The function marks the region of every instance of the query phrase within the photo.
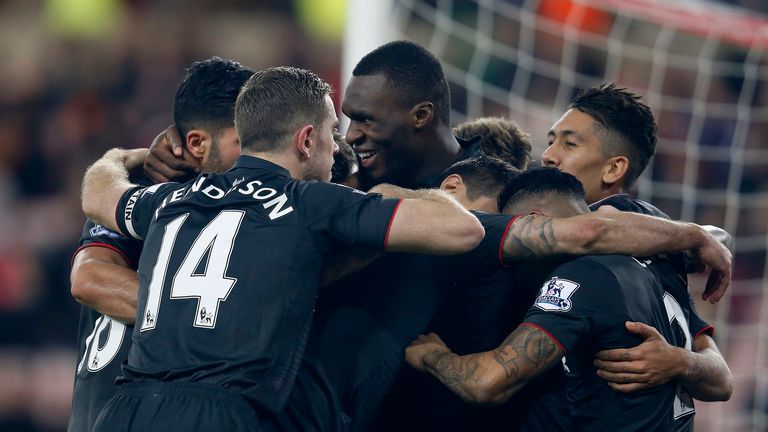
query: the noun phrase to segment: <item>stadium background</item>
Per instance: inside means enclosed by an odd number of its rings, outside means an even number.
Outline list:
[[[701,314],[716,325],[718,342],[735,375],[736,391],[727,404],[697,404],[697,431],[768,431],[768,281],[766,271],[768,240],[768,90],[768,3],[761,0],[731,0],[726,2],[631,0],[259,0],[182,1],[178,0],[0,0],[0,238],[0,431],[62,431],[68,414],[75,361],[75,339],[79,307],[69,294],[69,261],[83,223],[77,193],[84,168],[111,146],[142,147],[171,122],[170,105],[186,64],[215,55],[235,59],[254,68],[283,64],[310,68],[338,88],[358,58],[387,39],[407,38],[423,43],[441,59],[452,87],[456,121],[482,115],[507,115],[531,133],[535,160],[544,148],[548,126],[560,115],[575,90],[610,79],[643,93],[657,116],[660,140],[655,160],[638,183],[638,194],[674,217],[726,227],[736,238],[734,283],[727,297],[715,307],[699,304]],[[702,278],[693,278],[693,292],[700,293]]]

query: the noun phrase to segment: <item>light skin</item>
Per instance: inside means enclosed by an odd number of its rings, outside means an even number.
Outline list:
[[[670,345],[661,337],[654,337],[641,322],[628,327],[628,330],[646,338],[640,346],[627,350],[609,350],[598,353],[600,374],[612,384],[617,391],[635,391],[665,383],[673,378],[682,382],[693,396],[703,400],[726,400],[732,391],[732,375],[710,336],[705,334],[699,335],[694,342],[694,352]],[[591,116],[573,107],[567,111],[552,127],[548,134],[548,147],[542,155],[542,165],[552,166],[575,176],[583,183],[588,203],[596,202],[611,195],[626,192],[624,181],[629,163],[628,156],[620,155],[611,157],[604,152],[603,140],[610,139],[611,134]],[[725,291],[721,291],[718,295],[710,295],[717,292],[706,288],[702,297],[712,303],[719,301]],[[621,370],[632,370],[632,374],[616,375]],[[700,351],[696,347],[707,347]]]
[[[481,211],[488,213],[498,213],[498,195],[494,196],[476,195],[474,199],[470,198],[467,190],[467,186],[460,175],[456,174],[451,174],[442,181],[440,189],[452,195],[463,206],[469,210]]]
[[[545,333],[533,327],[519,326],[506,339],[501,345],[494,350],[461,356],[453,353],[435,333],[419,336],[406,350],[406,362],[416,369],[433,375],[466,402],[478,405],[497,405],[505,401],[529,382],[559,362],[564,353]]]
[[[617,156],[609,157],[602,147],[602,140],[605,135],[604,127],[597,122],[589,115],[574,108],[568,110],[552,127],[548,134],[548,147],[542,155],[542,165],[555,167],[578,178],[584,187],[587,202],[592,203],[611,195],[624,191],[623,179],[628,167],[628,160],[626,156]]]

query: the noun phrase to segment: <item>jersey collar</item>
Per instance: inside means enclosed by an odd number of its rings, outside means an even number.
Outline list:
[[[606,197],[595,202],[589,205],[590,210],[595,210],[602,205],[606,201],[613,198],[618,197],[629,197],[629,193],[618,193]]]
[[[275,171],[283,174],[286,176],[290,177],[289,171],[283,167],[267,160],[252,156],[244,155],[240,155],[232,168],[234,170],[242,168],[253,169],[261,169],[271,171]]]

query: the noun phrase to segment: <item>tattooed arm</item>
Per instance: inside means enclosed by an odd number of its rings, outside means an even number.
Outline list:
[[[503,258],[508,261],[522,260],[561,254],[583,255],[588,254],[623,254],[635,256],[648,256],[663,253],[693,249],[701,260],[712,269],[702,298],[713,303],[719,300],[728,288],[731,276],[731,254],[721,243],[696,224],[673,221],[635,213],[599,211],[566,218],[554,218],[533,214],[521,216],[511,225],[503,246]]]
[[[494,350],[461,356],[453,353],[436,334],[422,335],[406,349],[406,361],[416,369],[433,375],[465,401],[473,404],[492,405],[503,403],[528,382],[542,373],[558,362],[564,353],[549,336],[537,328],[529,326],[520,326],[508,336],[504,342]]]

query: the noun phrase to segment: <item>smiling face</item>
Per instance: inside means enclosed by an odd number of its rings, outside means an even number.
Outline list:
[[[542,165],[555,167],[576,177],[584,186],[587,202],[592,203],[604,198],[603,175],[609,157],[603,153],[601,138],[599,131],[600,126],[591,116],[576,109],[570,109],[554,124],[548,134],[548,147],[542,155]]]
[[[424,153],[414,142],[414,133],[413,118],[409,108],[397,102],[396,95],[391,89],[391,81],[383,74],[354,76],[347,86],[342,107],[342,112],[350,118],[350,124],[345,139],[354,149],[360,161],[360,175],[368,180],[369,186],[384,182],[403,184],[411,181],[425,157]]]

